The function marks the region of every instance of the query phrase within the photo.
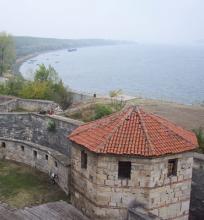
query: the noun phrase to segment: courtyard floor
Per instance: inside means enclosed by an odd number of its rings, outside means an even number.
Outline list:
[[[59,188],[57,184],[51,184],[48,175],[41,172],[35,169],[20,163],[12,162],[10,161],[0,160],[0,201],[7,204],[11,207],[18,208],[29,207],[34,205],[38,205],[44,203],[52,202],[61,200],[68,201],[68,198],[64,192]]]

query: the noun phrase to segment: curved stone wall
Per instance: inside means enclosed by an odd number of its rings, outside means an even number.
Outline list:
[[[13,139],[7,138],[0,138],[0,158],[3,159],[11,160],[23,163],[29,165],[46,173],[50,174],[50,172],[57,174],[57,182],[60,187],[67,193],[65,194],[69,194],[69,188],[70,166],[70,162],[69,157],[58,152],[54,150],[48,148],[31,142]]]
[[[58,116],[41,115],[33,113],[0,113],[0,137],[9,138],[18,140],[27,141],[47,147],[52,149],[58,151],[63,154],[69,155],[71,146],[71,142],[66,137],[78,126],[83,123],[78,121]],[[55,126],[55,131],[48,131],[48,124],[50,120],[54,122]]]
[[[52,101],[46,100],[25,99],[22,99],[20,98],[0,96],[0,112],[8,112],[15,111],[18,109],[23,109],[30,112],[37,112],[41,110],[46,110],[55,109],[59,111],[62,111],[59,105]]]
[[[70,162],[71,142],[66,138],[72,131],[74,129],[82,123],[78,121],[54,115],[54,116],[36,114],[34,113],[13,113],[5,112],[0,114],[0,158],[3,158],[23,163],[29,165],[49,174],[52,172],[57,174],[58,178],[57,182],[62,189],[69,195]],[[49,131],[48,126],[50,120],[55,123],[55,128],[53,131]]]

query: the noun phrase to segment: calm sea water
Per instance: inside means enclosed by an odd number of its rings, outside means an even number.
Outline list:
[[[192,47],[158,46],[130,45],[91,47],[84,48],[80,48],[75,52],[69,52],[65,50],[58,51],[42,54],[32,59],[27,61],[21,66],[20,70],[24,77],[31,78],[35,69],[42,63],[46,65],[52,65],[57,71],[64,82],[72,89],[84,92],[106,94],[111,90],[118,89],[122,89],[125,94],[174,101],[191,104],[204,101],[204,47]]]

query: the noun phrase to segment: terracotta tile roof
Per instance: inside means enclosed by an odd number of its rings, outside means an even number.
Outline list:
[[[144,112],[143,110],[135,106],[131,106],[121,111],[106,117],[83,125],[74,130],[69,137],[73,142],[83,146],[91,151],[98,153],[123,154],[145,156],[147,157],[178,153],[195,149],[198,146],[196,138],[193,132],[188,131],[163,118],[153,114]]]

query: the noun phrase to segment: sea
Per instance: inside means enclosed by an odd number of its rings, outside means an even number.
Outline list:
[[[137,97],[158,99],[163,100],[187,104],[195,104],[204,102],[204,46],[177,46],[155,45],[129,44],[127,45],[99,46],[79,48],[75,51],[71,52],[67,49],[45,53],[39,55],[24,62],[20,67],[20,71],[26,79],[32,79],[36,70],[40,64],[50,65],[54,67],[65,84],[74,90],[84,93],[106,95],[111,91],[121,89],[124,94]]]

